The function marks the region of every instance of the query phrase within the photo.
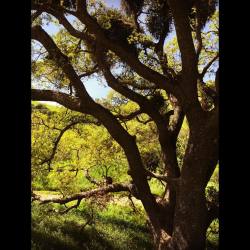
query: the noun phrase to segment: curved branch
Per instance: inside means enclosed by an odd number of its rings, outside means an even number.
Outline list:
[[[85,172],[85,176],[88,181],[98,186],[99,186],[103,183],[102,182],[98,182],[97,180],[90,176],[89,172],[87,171],[90,169],[86,169]]]
[[[82,119],[80,119],[78,120],[73,122],[69,124],[64,128],[60,131],[59,135],[55,140],[54,145],[52,151],[52,152],[48,158],[43,160],[40,164],[48,163],[49,169],[48,169],[50,172],[51,168],[51,162],[53,159],[56,153],[57,148],[60,141],[63,135],[66,131],[70,129],[75,125],[81,123],[89,124],[90,123],[98,125],[101,125],[98,123],[93,122],[95,121],[90,121]]]
[[[142,105],[146,102],[146,98],[139,94],[133,91],[122,84],[119,80],[114,77],[110,70],[108,66],[105,62],[103,57],[99,54],[101,54],[101,47],[99,47],[98,52],[97,50],[96,56],[98,63],[98,64],[102,70],[105,78],[109,87],[110,87],[126,97],[134,101],[140,105]]]
[[[53,40],[45,31],[41,26],[36,26],[32,27],[32,39],[34,39],[41,43],[45,48],[51,56],[53,60],[57,63],[59,67],[61,67],[64,72],[76,90],[79,97],[81,97],[81,100],[87,99],[91,99],[86,90],[78,75],[76,73],[73,67],[70,62],[69,58],[64,54],[61,51],[57,46]]]
[[[203,69],[200,75],[201,79],[202,77],[202,80],[207,71],[210,67],[219,57],[219,53],[217,54],[216,55]]]
[[[65,107],[75,111],[81,112],[80,105],[80,99],[75,97],[73,97],[67,94],[56,91],[50,90],[48,90],[32,89],[31,92],[31,99],[35,101],[49,101],[56,102],[64,106]]]

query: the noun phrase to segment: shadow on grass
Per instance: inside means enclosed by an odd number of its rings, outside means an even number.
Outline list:
[[[103,249],[104,250],[113,249],[113,246],[95,230],[93,229],[84,231],[82,230],[79,231],[78,229],[71,226],[67,229],[63,228],[55,233],[51,232],[47,227],[48,232],[42,230],[36,231],[38,230],[32,230],[32,250],[87,250],[91,249],[95,250],[99,250]]]
[[[140,225],[130,221],[125,221],[125,220],[113,217],[101,217],[102,222],[108,224],[113,224],[113,225],[118,227],[122,229],[123,228],[129,228],[129,229],[137,232],[140,231],[142,233],[150,233],[149,229],[145,226]]]
[[[149,232],[147,228],[136,224],[136,222],[127,221],[117,218],[98,216],[98,226],[87,226],[83,228],[79,226],[79,222],[75,220],[66,221],[62,220],[51,220],[52,214],[50,217],[46,217],[42,220],[46,223],[40,223],[33,219],[32,236],[32,250],[91,250],[123,250],[128,249],[151,250],[152,248]]]

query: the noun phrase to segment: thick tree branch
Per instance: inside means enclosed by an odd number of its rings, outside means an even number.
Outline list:
[[[44,30],[40,26],[36,26],[32,28],[32,38],[37,40],[42,43],[49,52],[55,62],[57,62],[74,86],[81,101],[81,111],[92,115],[98,119],[107,129],[111,135],[123,148],[127,157],[132,174],[131,175],[139,191],[141,200],[145,206],[145,208],[149,214],[153,219],[153,213],[152,208],[155,204],[155,200],[151,192],[148,184],[145,175],[139,175],[140,171],[143,169],[143,165],[141,161],[140,155],[134,137],[127,133],[127,132],[110,112],[110,111],[106,109],[97,103],[95,103],[91,97],[87,93],[78,76],[74,70],[67,57],[61,53],[61,52],[57,47],[54,42]]]
[[[50,90],[48,90],[32,89],[31,92],[31,99],[35,101],[49,101],[56,102],[64,106],[65,107],[75,111],[81,112],[80,103],[80,99],[75,97],[73,97],[67,94],[56,91]]]
[[[127,115],[120,115],[122,114],[116,115],[116,119],[117,117],[118,119],[123,121],[127,121],[131,120],[135,118],[143,112],[141,110],[137,110]]]
[[[43,30],[41,26],[35,26],[33,27],[32,28],[32,39],[34,39],[40,42],[45,48],[59,67],[61,67],[64,72],[74,87],[77,93],[77,94],[81,99],[81,101],[85,100],[85,105],[88,100],[92,100],[92,99],[88,94],[84,86],[79,77],[76,73],[67,56],[63,54],[54,42],[52,38]]]
[[[177,39],[179,47],[181,54],[182,64],[182,68],[183,72],[187,73],[192,72],[192,74],[196,74],[197,68],[197,58],[193,40],[188,16],[189,12],[188,3],[187,1],[177,0],[169,0],[170,7],[172,11],[174,19],[177,36]]]
[[[96,38],[104,47],[109,49],[116,53],[119,57],[137,72],[141,76],[153,83],[154,83],[159,87],[164,89],[168,92],[172,93],[173,92],[177,94],[176,91],[176,87],[174,84],[174,80],[164,76],[153,70],[140,62],[129,49],[124,48],[124,46],[116,41],[111,40],[113,39],[108,38],[104,31],[94,19],[94,18],[89,15],[86,8],[86,1],[80,1],[81,11],[78,12],[77,16],[87,27],[93,34],[95,34]]]

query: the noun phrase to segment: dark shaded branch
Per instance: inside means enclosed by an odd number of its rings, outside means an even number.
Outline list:
[[[51,127],[45,123],[45,122],[41,117],[37,116],[34,114],[34,118],[38,119],[42,122],[40,123],[33,123],[32,121],[32,125],[42,125],[48,128],[49,129],[61,131],[61,129],[60,129],[54,125],[52,126],[54,127]]]
[[[200,76],[202,80],[207,71],[210,67],[219,57],[219,52],[208,64],[204,67],[200,75]]]
[[[143,112],[149,115],[154,120],[160,122],[164,122],[164,118],[160,115],[159,110],[157,110],[155,106],[145,97],[133,91],[125,86],[124,85],[124,84],[114,77],[109,68],[105,62],[101,54],[101,51],[97,51],[96,55],[98,63],[103,72],[105,78],[109,86],[121,94],[133,101],[137,103],[140,107],[141,113]]]
[[[34,9],[48,13],[55,17],[57,20],[58,18],[59,23],[64,26],[65,29],[73,36],[80,39],[80,41],[84,40],[90,42],[94,41],[93,40],[90,36],[83,32],[76,30],[67,19],[64,14],[64,10],[61,9],[55,6],[51,7],[49,7],[46,5],[34,5]],[[75,16],[75,12],[70,12],[67,10],[65,11],[68,12],[68,13]]]
[[[35,101],[49,101],[56,102],[60,104],[69,109],[80,112],[81,111],[80,106],[80,99],[75,97],[73,97],[67,94],[56,91],[50,90],[48,90],[32,89],[31,92],[31,99]]]
[[[179,79],[182,91],[182,95],[177,95],[174,93],[172,93],[180,102],[183,109],[191,126],[193,125],[192,121],[196,121],[196,115],[198,114],[202,116],[204,113],[199,102],[197,91],[198,64],[197,54],[195,49],[194,42],[192,36],[192,31],[190,25],[189,15],[190,11],[188,1],[178,0],[168,0],[174,18],[174,22],[176,30],[177,40],[181,55],[182,70],[180,74],[180,79]]]
[[[85,73],[79,75],[80,78],[86,77],[91,75],[92,74],[97,72],[98,66],[99,65],[95,65],[92,70],[89,71]]]
[[[50,169],[51,161],[52,161],[54,157],[59,143],[64,133],[70,129],[74,126],[81,123],[82,124],[90,124],[100,125],[100,123],[93,121],[82,119],[81,118],[74,121],[66,126],[66,127],[61,130],[57,138],[55,139],[54,144],[52,151],[52,152],[48,158],[44,160],[40,163],[41,165],[47,163],[48,163],[49,168],[49,172],[51,168]],[[73,171],[75,171],[74,169]]]
[[[178,184],[180,180],[180,178],[177,178],[169,177],[165,175],[159,175],[149,171],[150,170],[145,170],[146,175],[157,179],[165,182],[172,185],[176,185],[174,186],[178,185]]]
[[[131,175],[137,187],[142,201],[149,216],[156,225],[158,222],[155,218],[154,214],[155,200],[151,192],[145,175],[140,171],[144,168],[141,160],[139,151],[135,141],[135,137],[130,135],[117,120],[111,112],[99,104],[93,101],[93,100],[88,94],[79,77],[76,73],[68,58],[63,54],[61,52],[49,35],[39,26],[32,27],[32,38],[42,43],[53,59],[62,69],[69,80],[74,86],[81,101],[80,109],[82,113],[90,114],[97,118],[106,128],[114,139],[123,147],[126,156],[131,170]],[[139,61],[139,65],[137,64],[141,70],[147,70],[145,75],[150,75],[150,78],[157,82],[157,77],[163,86],[165,86],[166,77],[148,68],[145,68]],[[103,34],[97,39],[99,40],[106,39],[107,44],[105,45],[113,46],[111,40],[107,39],[99,25],[94,20],[94,24],[98,29],[96,35]],[[86,193],[69,197],[66,201],[74,200],[83,197],[87,197],[93,194],[93,190]],[[106,187],[110,189],[96,191],[95,194],[98,193],[108,192],[111,190],[123,190],[120,185],[118,189],[116,185]],[[87,16],[86,23],[90,25],[89,29],[91,32],[91,26],[93,23],[92,17]],[[117,50],[123,53],[121,54],[126,57],[128,52],[121,46]],[[130,53],[130,59],[133,64],[134,61],[134,55]],[[59,200],[52,200],[60,203],[66,203]],[[78,6],[80,7],[82,1],[78,2]],[[82,21],[82,15],[80,15],[80,21]],[[148,74],[150,70],[153,72]],[[101,34],[98,30],[101,29]],[[85,1],[82,3],[86,5]]]
[[[41,165],[47,163],[48,163],[49,168],[49,172],[51,170],[50,165],[51,165],[51,161],[52,161],[55,155],[57,147],[58,147],[58,143],[60,142],[61,138],[65,132],[71,128],[75,125],[79,123],[80,122],[72,122],[72,123],[68,125],[63,129],[60,131],[59,135],[55,140],[54,145],[52,151],[52,152],[49,157],[45,159],[40,163]]]
[[[197,68],[197,57],[193,41],[191,29],[189,21],[189,16],[188,18],[189,10],[188,5],[186,1],[178,0],[169,0],[169,4],[172,12],[173,14],[176,31],[179,48],[181,53],[182,67],[183,72],[188,74],[189,76],[189,73],[194,74],[196,74]]]
[[[96,185],[99,186],[103,183],[99,182],[89,175],[88,169],[86,170],[85,171],[85,176],[87,180],[91,182],[91,183]]]
[[[127,115],[120,115],[122,114],[116,115],[116,118],[120,119],[118,120],[127,121],[134,119],[132,118],[137,118],[138,115],[142,113],[142,111],[140,110],[136,110],[138,111],[135,111]]]
[[[57,63],[59,67],[61,67],[63,71],[66,75],[74,87],[76,91],[78,96],[81,97],[82,100],[87,99],[91,99],[86,90],[78,75],[76,73],[67,56],[63,54],[54,42],[52,38],[43,30],[41,26],[36,26],[32,27],[32,39],[34,39],[41,43],[45,48],[51,56],[55,62],[56,63]]]
[[[60,212],[60,214],[64,214],[75,208],[76,208],[80,205],[81,201],[81,199],[78,199],[77,203],[75,205],[71,206],[64,210]]]
[[[138,118],[137,116],[136,119],[139,123],[141,123],[145,125],[150,122],[154,120],[150,118],[145,121],[140,120],[139,116]]]
[[[103,47],[99,46],[96,52],[96,57],[99,67],[101,68],[107,83],[109,87],[110,87],[126,97],[133,101],[137,103],[141,106],[142,105],[147,101],[145,97],[133,91],[125,86],[117,79],[112,74],[108,65],[105,61],[102,48]]]

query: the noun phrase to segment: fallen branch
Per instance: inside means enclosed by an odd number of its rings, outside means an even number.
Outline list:
[[[80,201],[85,198],[95,197],[104,195],[111,192],[117,192],[126,191],[130,192],[130,185],[128,184],[124,184],[116,183],[114,184],[108,185],[104,187],[102,187],[88,191],[82,192],[64,197],[44,198],[38,195],[35,195],[34,200],[40,201],[41,205],[42,204],[52,203],[65,204],[69,202],[77,200]]]

